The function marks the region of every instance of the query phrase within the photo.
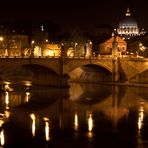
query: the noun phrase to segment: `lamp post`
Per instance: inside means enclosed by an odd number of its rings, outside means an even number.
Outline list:
[[[2,49],[3,45],[4,44],[2,44],[4,39],[1,35],[0,39],[1,47]]]
[[[33,39],[31,42],[31,55],[30,55],[32,59],[34,55],[33,51],[34,53],[34,45],[35,41]]]
[[[139,52],[140,52],[143,57],[144,55],[145,48],[142,43],[140,43],[139,46]]]
[[[78,43],[76,41],[74,44],[74,54],[75,58],[77,54],[77,47]]]

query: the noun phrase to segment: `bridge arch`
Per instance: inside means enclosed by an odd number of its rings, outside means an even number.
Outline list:
[[[68,73],[79,67],[81,67],[87,65],[96,65],[100,67],[102,67],[106,69],[112,73],[112,63],[109,61],[105,62],[94,60],[96,61],[82,60],[72,60],[64,62],[64,67],[63,71],[64,73]]]
[[[34,64],[43,66],[50,69],[54,71],[55,73],[60,74],[59,69],[60,68],[59,65],[59,60],[57,59],[47,59],[49,58],[45,59],[47,58],[43,59],[45,58],[41,59],[43,58],[39,59],[33,58],[35,59],[30,60],[32,61],[28,63],[30,64]]]
[[[30,81],[33,84],[48,85],[55,86],[59,86],[60,84],[60,76],[57,72],[50,68],[39,64],[35,64],[26,63],[22,64],[15,65],[17,66],[5,65],[5,66],[1,72],[1,80],[3,81],[16,82],[21,83],[26,81]]]
[[[57,72],[50,68],[39,64],[27,64],[22,66],[29,70],[33,73],[32,83],[35,84],[45,85],[58,86],[60,85],[60,76]]]
[[[102,67],[107,70],[111,73],[112,73],[112,65],[109,65],[109,66],[105,64],[99,62],[99,63],[92,64],[100,67]]]
[[[112,78],[112,72],[104,67],[100,66],[102,65],[93,64],[89,63],[90,64],[87,64],[75,67],[74,69],[74,66],[72,70],[71,68],[71,72],[70,70],[68,74],[69,76],[71,81],[78,81],[82,82],[80,81],[87,82],[111,82]]]
[[[34,64],[23,64],[22,67],[24,67],[29,70],[37,74],[38,73],[44,72],[45,73],[52,74],[58,76],[59,75],[56,70],[51,68],[51,67],[48,66],[48,68],[46,65],[42,65],[33,63]]]

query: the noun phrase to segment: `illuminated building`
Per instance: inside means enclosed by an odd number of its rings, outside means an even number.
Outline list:
[[[55,57],[53,56],[59,57],[61,54],[61,45],[59,44],[46,44],[44,48],[43,49],[43,56],[50,56]]]
[[[131,13],[129,8],[127,8],[127,10],[125,14],[125,16],[119,23],[119,25],[117,29],[117,33],[126,39],[131,39],[129,38],[137,36],[141,35],[144,35],[145,33],[146,32],[142,29],[141,33],[139,30],[139,28],[137,22],[131,17]]]
[[[111,54],[112,53],[114,38],[114,36],[111,37],[111,38],[104,42],[100,44],[99,45],[99,53],[102,54]],[[116,40],[117,44],[118,52],[123,54],[126,53],[127,48],[127,44],[125,40],[123,40],[120,36],[116,36]]]

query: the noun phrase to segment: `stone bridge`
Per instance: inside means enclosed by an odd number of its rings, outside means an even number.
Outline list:
[[[113,59],[108,57],[104,58],[91,58],[87,59],[82,57],[68,58],[56,57],[52,58],[46,57],[35,57],[37,58],[21,57],[8,57],[6,58],[0,58],[0,77],[2,81],[12,81],[10,80],[18,81],[27,80],[34,83],[54,85],[65,85],[70,75],[70,78],[83,80],[87,81],[88,80],[91,82],[99,82],[103,81],[107,82],[107,81],[111,82],[120,81],[126,81],[140,83],[148,83],[148,59],[140,58],[142,59],[135,59],[125,58],[113,60]]]

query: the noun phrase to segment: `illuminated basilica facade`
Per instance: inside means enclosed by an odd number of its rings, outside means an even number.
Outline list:
[[[143,29],[141,33],[139,30],[139,28],[136,21],[131,17],[131,14],[129,8],[127,8],[127,10],[125,14],[125,18],[119,22],[119,27],[118,25],[117,32],[118,34],[126,39],[130,39],[132,37],[142,35],[144,34],[144,30]]]

